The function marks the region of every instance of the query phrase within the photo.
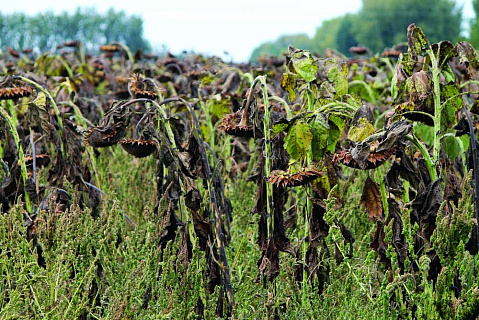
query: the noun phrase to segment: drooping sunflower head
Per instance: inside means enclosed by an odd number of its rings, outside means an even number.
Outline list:
[[[139,139],[121,139],[120,143],[124,150],[130,154],[138,158],[142,158],[151,155],[156,149],[156,145],[153,140]]]
[[[222,123],[220,127],[224,132],[230,135],[240,137],[253,137],[254,135],[253,125],[249,122],[245,125],[241,125],[241,119],[243,115],[243,110],[239,110],[239,111],[225,115],[222,119]]]
[[[133,74],[129,79],[128,88],[131,96],[135,98],[145,98],[153,100],[157,98],[157,94],[155,85],[151,79],[147,78],[140,74]]]
[[[34,92],[31,86],[25,85],[15,83],[11,77],[8,76],[0,82],[0,100],[11,100],[24,97],[29,96]]]

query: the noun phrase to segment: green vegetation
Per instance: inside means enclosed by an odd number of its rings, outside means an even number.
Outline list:
[[[410,23],[414,23],[423,29],[431,40],[435,42],[445,39],[449,39],[453,41],[458,41],[460,37],[460,30],[462,19],[461,8],[457,7],[455,1],[447,0],[429,0],[425,1],[403,0],[363,0],[361,9],[355,14],[349,14],[324,21],[318,28],[314,36],[310,39],[305,35],[282,36],[275,41],[269,42],[261,45],[253,51],[250,60],[255,61],[260,56],[266,54],[278,55],[285,52],[288,44],[322,54],[327,49],[337,50],[344,54],[349,55],[349,48],[359,44],[368,48],[373,52],[380,52],[384,49],[407,40],[404,31]],[[476,46],[477,40],[475,39],[478,27],[474,25],[471,32],[471,43]]]
[[[60,14],[49,12],[29,16],[22,13],[8,14],[0,14],[0,47],[4,49],[8,46],[18,50],[33,48],[41,52],[54,50],[56,46],[68,41],[74,40],[82,42],[85,47],[91,50],[101,44],[116,41],[124,43],[134,51],[141,48],[148,50],[149,45],[143,36],[143,22],[141,17],[133,15],[129,16],[123,11],[118,11],[111,9],[102,14],[91,8],[79,8],[73,13],[64,12]]]
[[[102,55],[86,55],[80,42],[60,56],[47,53],[4,57],[0,67],[0,319],[431,319],[475,319],[479,317],[479,187],[479,149],[477,144],[479,56],[468,42],[430,41],[420,27],[410,24],[405,31],[408,49],[394,57],[363,56],[350,59],[335,53],[334,58],[320,58],[310,51],[289,46],[285,60],[262,58],[260,66],[227,64],[215,57],[196,55],[157,57],[145,54],[132,55],[126,45],[114,42],[101,47]],[[351,23],[338,21],[337,30],[353,31]]]

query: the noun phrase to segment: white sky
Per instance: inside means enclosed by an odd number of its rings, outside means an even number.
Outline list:
[[[144,34],[154,48],[160,49],[164,44],[173,54],[184,50],[189,50],[226,57],[224,51],[229,52],[234,61],[246,61],[255,47],[264,42],[274,40],[281,35],[286,34],[306,33],[312,37],[322,21],[348,13],[357,12],[361,6],[361,0],[237,0],[159,0],[155,1],[139,0],[85,0],[81,1],[57,0],[0,0],[0,10],[3,14],[17,12],[32,14],[49,10],[55,12],[74,11],[77,6],[88,7],[96,7],[98,11],[103,12],[112,7],[118,10],[125,10],[128,14],[139,14],[144,20]],[[468,18],[474,17],[471,0],[457,0],[456,2],[463,5],[463,17]]]

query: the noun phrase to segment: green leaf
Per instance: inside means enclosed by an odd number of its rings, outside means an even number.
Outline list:
[[[284,146],[286,150],[290,156],[292,160],[298,160],[304,157],[307,151],[311,144],[313,136],[311,129],[308,124],[301,120],[297,122],[292,126],[291,126],[285,139],[284,140]]]
[[[215,78],[210,74],[206,74],[202,77],[201,78],[201,85],[204,86],[211,84]]]
[[[351,126],[348,133],[348,139],[355,142],[361,142],[368,137],[374,133],[374,127],[372,123],[366,118],[359,118],[356,125]]]
[[[441,74],[445,77],[446,81],[446,83],[450,84],[455,83],[455,76],[453,71],[450,65],[446,63],[442,69]]]
[[[407,33],[408,43],[409,47],[409,51],[414,55],[421,55],[423,48],[427,47],[429,42],[428,42],[427,38],[423,32],[421,28],[418,27],[413,23],[408,26]]]
[[[459,95],[459,90],[455,84],[448,85],[441,85],[441,103],[446,102],[442,109],[441,118],[441,129],[444,133],[448,127],[456,121],[456,112],[462,108],[463,102],[462,98]]]
[[[433,142],[434,134],[434,128],[430,126],[420,123],[416,123],[414,126],[413,130],[415,135],[428,146],[432,146]]]
[[[334,64],[329,71],[328,74],[329,81],[333,83],[336,90],[336,97],[340,97],[348,93],[348,81],[347,77],[349,73],[348,69],[346,64],[339,65],[335,62]]]
[[[222,99],[220,95],[215,95],[213,98],[208,100],[207,104],[209,112],[214,116],[218,117],[220,119],[225,115],[231,113],[230,103],[229,99],[226,98]]]
[[[314,160],[319,160],[324,156],[328,142],[329,132],[330,128],[327,120],[323,114],[318,114],[310,124],[312,129],[313,134],[312,145],[312,154]]]
[[[284,131],[288,130],[290,126],[292,126],[295,122],[300,120],[310,115],[308,114],[310,113],[300,113],[289,119],[283,117],[274,122],[273,127],[272,125],[272,130],[274,134],[277,134]]]
[[[316,78],[316,74],[318,70],[318,66],[315,62],[311,54],[307,51],[297,49],[293,47],[290,47],[291,62],[295,72],[308,83],[314,81]]]
[[[46,105],[46,96],[43,92],[39,92],[35,100],[33,100],[33,103],[38,107],[42,109],[45,109]]]
[[[344,128],[346,122],[345,119],[339,116],[335,115],[330,115],[328,122],[330,128],[328,140],[327,151],[331,152],[335,152],[336,145],[340,138],[343,132]]]
[[[211,136],[211,131],[209,126],[205,124],[201,124],[200,127],[203,137],[205,141],[209,141],[209,140]]]
[[[296,77],[293,73],[289,72],[288,72],[283,75],[283,76],[281,87],[288,92],[290,101],[294,101],[294,100],[296,96],[295,88],[296,84]]]
[[[450,136],[448,135],[443,138],[442,143],[444,150],[450,159],[452,161],[453,161],[460,155],[466,153],[463,149],[461,145],[462,144],[462,140],[458,137]]]
[[[277,134],[284,131],[289,127],[289,123],[287,122],[276,122],[278,123],[274,123],[272,127],[272,132],[275,134]]]

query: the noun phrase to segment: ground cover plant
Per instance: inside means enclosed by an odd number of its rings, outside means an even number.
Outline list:
[[[477,130],[479,57],[469,43],[431,42],[414,23],[407,28],[408,42],[374,55],[365,47],[351,47],[352,59],[329,50],[322,58],[292,46],[285,57],[264,57],[256,64],[228,64],[217,58],[194,55],[158,57],[137,52],[118,42],[101,46],[102,55],[89,56],[78,41],[66,42],[54,52],[37,56],[12,50],[0,60],[2,75],[0,93],[1,184],[0,189],[0,319],[198,319],[225,318],[248,319],[404,319],[476,319],[479,315],[478,248],[479,180]]]

